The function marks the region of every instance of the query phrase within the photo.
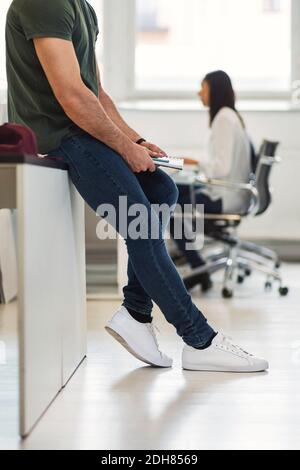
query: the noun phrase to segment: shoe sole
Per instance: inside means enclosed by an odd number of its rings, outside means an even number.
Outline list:
[[[191,365],[187,364],[182,366],[183,370],[195,371],[212,372],[234,373],[252,373],[265,372],[269,369],[265,368],[253,369],[243,369],[245,370],[240,369],[240,370],[225,368],[221,369],[223,368],[204,367],[206,366],[201,367],[201,368],[194,365]]]
[[[127,342],[123,337],[112,328],[108,326],[105,326],[105,330],[117,341],[131,354],[136,358],[141,361],[153,367],[158,368],[168,368],[172,367],[172,365],[168,366],[159,365],[147,360],[136,352]]]

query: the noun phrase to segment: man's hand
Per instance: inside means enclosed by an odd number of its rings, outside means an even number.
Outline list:
[[[151,143],[146,141],[147,142],[144,142],[140,145],[146,148],[152,152],[154,152],[159,155],[156,156],[166,156],[166,153],[161,149],[157,146]]]
[[[123,158],[126,160],[133,172],[138,173],[148,171],[153,172],[157,169],[151,157],[158,157],[159,154],[141,146],[142,145],[133,144],[125,154],[123,154]]]

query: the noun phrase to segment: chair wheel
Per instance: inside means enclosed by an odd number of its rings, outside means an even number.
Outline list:
[[[238,275],[237,280],[238,284],[242,284],[243,283],[245,279],[243,275]]]
[[[250,268],[246,268],[245,270],[245,274],[247,277],[251,276],[252,272]]]
[[[233,297],[233,291],[227,288],[223,288],[222,293],[223,298],[229,299]]]
[[[281,262],[279,261],[280,262],[276,262],[275,267],[277,269],[279,269],[281,266]]]
[[[272,288],[272,283],[268,281],[265,283],[265,290],[270,291]]]
[[[280,296],[285,296],[287,295],[289,291],[288,287],[281,287],[280,286],[279,291]]]

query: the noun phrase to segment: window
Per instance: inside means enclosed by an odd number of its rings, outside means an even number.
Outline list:
[[[280,12],[281,10],[281,0],[264,0],[263,4],[263,8],[265,12]]]
[[[227,71],[233,79],[234,85],[240,97],[246,98],[289,97],[291,92],[291,82],[300,79],[300,0],[119,0],[88,0],[98,15],[100,30],[97,52],[105,87],[116,100],[148,97],[193,98],[202,77],[209,71],[221,68]],[[0,31],[0,90],[5,82],[5,15],[12,0],[1,0]]]
[[[136,0],[136,35],[135,58],[135,89],[138,93],[149,92],[195,92],[201,79],[207,72],[217,69],[224,69],[232,77],[237,91],[246,93],[273,92],[286,92],[290,91],[291,75],[291,0]]]
[[[137,22],[140,34],[147,33],[153,34],[160,33],[168,33],[168,21],[161,14],[158,4],[156,0],[149,0],[146,3],[138,1],[137,5]]]

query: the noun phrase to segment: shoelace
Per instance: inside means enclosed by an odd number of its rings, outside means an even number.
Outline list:
[[[252,355],[238,346],[232,343],[232,338],[228,336],[222,335],[222,340],[219,344],[220,347],[228,351],[238,355],[242,357],[251,357]]]
[[[156,334],[156,330],[159,334],[160,332],[159,328],[155,325],[151,324],[153,323],[149,323],[148,322],[147,327],[150,331],[154,339],[158,350],[160,354],[162,354],[159,348],[159,345],[158,340]]]

